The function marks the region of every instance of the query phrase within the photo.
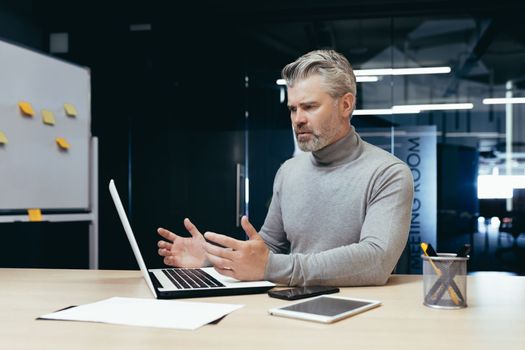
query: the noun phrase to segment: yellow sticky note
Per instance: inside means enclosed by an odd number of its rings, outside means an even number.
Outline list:
[[[42,221],[42,214],[40,209],[28,209],[27,212],[28,210],[29,221],[35,222]]]
[[[74,117],[78,114],[77,113],[76,109],[72,104],[66,103],[65,102],[64,107],[65,111],[67,116]]]
[[[8,144],[8,140],[5,134],[1,131],[0,132],[0,144]]]
[[[29,102],[22,101],[18,103],[18,105],[22,113],[27,116],[34,116],[35,113],[32,106]]]
[[[67,142],[65,138],[59,137],[55,139],[58,146],[62,149],[66,150],[70,148],[70,144]]]
[[[51,111],[47,110],[42,110],[42,119],[45,124],[49,125],[53,125],[55,124],[55,120],[54,115]]]

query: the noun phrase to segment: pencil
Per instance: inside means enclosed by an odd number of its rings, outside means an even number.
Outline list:
[[[424,253],[427,257],[436,256],[437,256],[437,254],[429,244],[425,243],[421,243],[420,245]],[[461,304],[460,303],[459,299],[456,293],[451,286],[448,286],[447,290],[453,302],[457,305]],[[442,276],[442,271],[436,266],[432,260],[432,259],[427,260],[429,261],[436,274],[440,277]]]

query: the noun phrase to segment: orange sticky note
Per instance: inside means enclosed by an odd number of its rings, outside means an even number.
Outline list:
[[[27,116],[34,116],[35,113],[32,106],[29,102],[22,101],[18,103],[18,105],[22,113]]]
[[[42,119],[45,124],[49,125],[53,125],[55,124],[55,120],[54,115],[51,111],[47,110],[42,110]]]
[[[36,222],[42,221],[42,214],[40,209],[28,209],[27,212],[28,210],[29,221]]]
[[[0,144],[8,144],[8,140],[5,134],[1,131],[0,132]]]
[[[65,111],[67,116],[74,117],[78,114],[77,113],[76,109],[72,104],[66,103],[65,102],[64,107]]]
[[[66,150],[70,148],[70,144],[67,142],[65,138],[59,137],[55,139],[58,146],[62,149]]]

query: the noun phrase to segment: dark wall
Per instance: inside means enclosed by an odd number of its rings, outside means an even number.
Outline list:
[[[33,1],[22,0],[18,1],[0,1],[0,37],[2,38],[28,47],[42,50],[45,46],[45,34],[42,28],[35,20],[33,14]]]
[[[164,226],[184,235],[182,220],[189,216],[202,231],[211,230],[242,239],[245,235],[235,224],[235,205],[236,163],[244,163],[244,134],[246,102],[245,71],[246,39],[242,20],[232,21],[228,14],[221,16],[196,10],[180,11],[175,7],[164,12],[158,11],[147,18],[153,30],[141,32],[130,31],[130,24],[143,21],[113,5],[99,7],[95,5],[54,2],[43,4],[29,2],[25,20],[41,29],[39,33],[9,38],[17,42],[28,43],[34,48],[47,50],[48,33],[65,32],[69,33],[69,52],[55,56],[90,68],[92,81],[92,133],[99,138],[100,268],[137,268],[107,189],[111,177],[116,181],[147,264],[151,266],[161,266],[161,259],[156,255],[157,227]],[[22,261],[6,254],[2,266],[47,267],[87,267],[87,223],[74,226],[37,224],[4,228],[9,237],[20,237],[20,232],[28,230],[33,259]],[[44,240],[54,231],[60,231],[59,237],[69,234],[68,239]],[[80,251],[73,260],[66,252],[72,244]],[[2,12],[11,22],[17,22],[17,16],[12,11]],[[53,255],[37,253],[44,248]],[[18,246],[14,238],[7,246]],[[4,28],[0,35],[11,32]]]

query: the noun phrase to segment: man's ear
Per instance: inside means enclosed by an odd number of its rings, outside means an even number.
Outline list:
[[[347,93],[341,97],[341,106],[340,104],[342,114],[343,116],[348,117],[350,116],[355,106],[355,102],[356,100],[355,95],[349,92],[350,93]]]

